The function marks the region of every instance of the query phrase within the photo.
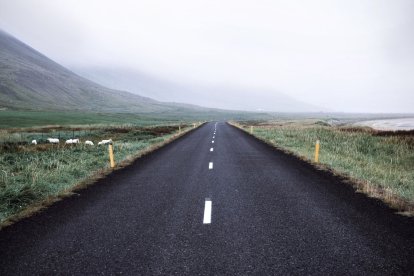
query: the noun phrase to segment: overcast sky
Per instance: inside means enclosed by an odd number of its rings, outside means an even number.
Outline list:
[[[346,0],[340,1],[250,0],[210,0],[206,1],[192,0],[132,0],[128,1],[76,0],[0,0],[0,28],[21,40],[65,66],[71,67],[84,66],[125,67],[149,73],[158,77],[184,83],[222,85],[240,87],[274,89],[306,102],[336,111],[367,112],[414,112],[414,0]]]

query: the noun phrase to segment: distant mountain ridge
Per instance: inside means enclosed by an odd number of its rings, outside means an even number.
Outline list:
[[[197,106],[162,103],[147,97],[143,97],[139,95],[113,89],[110,89],[86,79],[76,74],[48,58],[44,55],[0,29],[0,108],[43,110],[75,110],[105,112],[165,112],[185,109],[192,110],[208,110]]]
[[[161,101],[166,102],[184,102],[192,104],[229,110],[241,110],[257,112],[310,112],[327,111],[322,108],[317,107],[295,99],[285,94],[275,90],[256,88],[237,87],[221,85],[195,85],[170,81],[153,76],[147,73],[128,68],[116,67],[79,67],[69,67],[78,74],[110,88],[124,90]]]
[[[51,110],[72,111],[77,110],[95,112],[120,112],[178,114],[182,114],[194,112],[219,112],[228,114],[229,110],[242,110],[258,112],[272,112],[319,111],[319,108],[298,101],[282,93],[260,89],[239,88],[218,86],[205,86],[183,85],[153,77],[144,73],[120,68],[109,69],[96,67],[78,68],[72,68],[76,73],[62,66],[4,31],[0,30],[0,109]],[[207,106],[215,108],[200,107]]]

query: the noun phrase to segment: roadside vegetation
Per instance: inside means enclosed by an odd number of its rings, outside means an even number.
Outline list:
[[[358,189],[372,196],[380,198],[387,202],[397,209],[413,212],[414,198],[414,132],[405,131],[395,132],[375,131],[369,128],[343,126],[339,127],[331,126],[324,121],[311,120],[293,121],[283,120],[285,121],[261,122],[243,122],[238,126],[249,132],[253,130],[252,134],[274,146],[294,154],[310,162],[314,162],[315,142],[320,139],[319,168],[333,171],[338,174],[347,178],[357,185]]]
[[[266,113],[251,113],[232,111],[195,109],[192,111],[184,110],[177,107],[176,110],[163,112],[151,112],[133,113],[129,112],[120,113],[73,111],[16,110],[7,109],[0,106],[0,129],[9,128],[21,128],[47,126],[64,126],[81,125],[85,126],[102,125],[106,126],[111,125],[117,126],[121,124],[124,125],[145,125],[149,126],[185,123],[190,121],[193,122],[219,120],[245,120],[249,118],[260,120],[272,118],[272,116]]]
[[[129,125],[143,125],[148,126],[172,124],[178,124],[183,118],[174,118],[173,116],[169,116],[170,120],[166,116],[157,118],[156,116],[143,115],[139,115],[132,113],[90,113],[79,111],[74,112],[64,111],[29,111],[7,110],[0,110],[0,129],[5,128],[22,128],[31,127],[54,126],[69,126],[78,125],[84,127],[89,127],[92,125],[100,125],[105,126],[112,125],[119,126],[120,124]]]
[[[104,139],[112,139],[114,143],[114,154],[117,165],[124,165],[132,161],[138,156],[155,148],[194,127],[192,124],[174,125],[142,126],[132,125],[112,126],[52,127],[17,129],[3,129],[0,133],[0,225],[13,215],[20,213],[32,205],[40,204],[46,200],[70,193],[74,188],[87,184],[110,172],[108,158],[108,145],[97,146],[98,142]],[[82,143],[69,145],[65,145],[65,139],[79,138]],[[60,138],[60,144],[50,144],[45,140],[49,138]],[[87,140],[93,141],[93,146],[83,144]],[[36,140],[38,145],[31,144],[31,140]]]

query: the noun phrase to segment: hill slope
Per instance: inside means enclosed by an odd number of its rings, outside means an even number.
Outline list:
[[[198,105],[223,109],[254,111],[281,112],[310,112],[327,111],[327,109],[311,105],[291,97],[279,91],[262,88],[240,87],[236,87],[222,84],[214,85],[209,84],[201,85],[174,82],[151,75],[145,72],[141,72],[131,68],[113,67],[102,67],[70,67],[73,71],[80,75],[96,82],[110,88],[124,90],[161,101],[166,102],[184,102]]]
[[[95,83],[79,76],[48,58],[0,29],[0,107],[16,109],[49,110],[75,110],[109,112],[138,112],[142,113],[155,112],[168,112],[180,110],[207,110],[196,106],[162,103],[155,100],[126,92],[110,89]]]

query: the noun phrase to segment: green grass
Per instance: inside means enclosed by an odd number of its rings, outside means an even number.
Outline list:
[[[0,112],[0,128],[18,128],[39,126],[54,125],[66,126],[75,125],[110,125],[108,124],[115,125],[125,124],[132,125],[155,125],[171,123],[176,123],[180,121],[179,119],[157,118],[129,113],[97,113],[75,112],[40,111],[21,111],[5,110]]]
[[[377,132],[366,129],[347,129],[327,126],[319,122],[301,124],[299,123],[291,122],[258,126],[254,126],[252,134],[277,146],[288,150],[309,160],[314,160],[315,144],[316,140],[320,139],[320,162],[340,173],[365,182],[382,189],[389,189],[395,194],[409,201],[414,203],[414,135],[388,134],[390,136],[380,136]],[[245,125],[246,130],[250,131],[250,126]]]
[[[167,112],[151,113],[98,113],[79,111],[74,112],[62,111],[36,111],[0,109],[0,129],[11,128],[25,128],[37,126],[80,126],[89,127],[92,125],[101,125],[105,126],[110,125],[136,125],[140,126],[145,125],[159,125],[185,123],[197,121],[228,120],[244,120],[248,118],[260,119],[272,117],[266,113],[251,113],[232,111],[208,110],[194,110],[193,112],[177,107],[176,110],[171,110]]]
[[[73,187],[82,181],[95,176],[101,170],[109,167],[107,146],[97,146],[97,142],[103,139],[113,138],[114,144],[114,151],[116,162],[131,159],[139,153],[150,148],[154,144],[164,141],[178,132],[178,125],[174,126],[142,127],[124,127],[120,128],[104,127],[78,133],[77,137],[84,141],[88,139],[94,142],[96,146],[87,146],[83,144],[75,145],[64,145],[63,141],[58,145],[45,144],[31,145],[26,142],[9,142],[0,144],[0,223],[12,215],[18,213],[36,202],[40,202],[50,196],[55,196]],[[28,138],[39,138],[40,133],[34,132],[23,134]],[[69,135],[73,131],[66,130]]]

